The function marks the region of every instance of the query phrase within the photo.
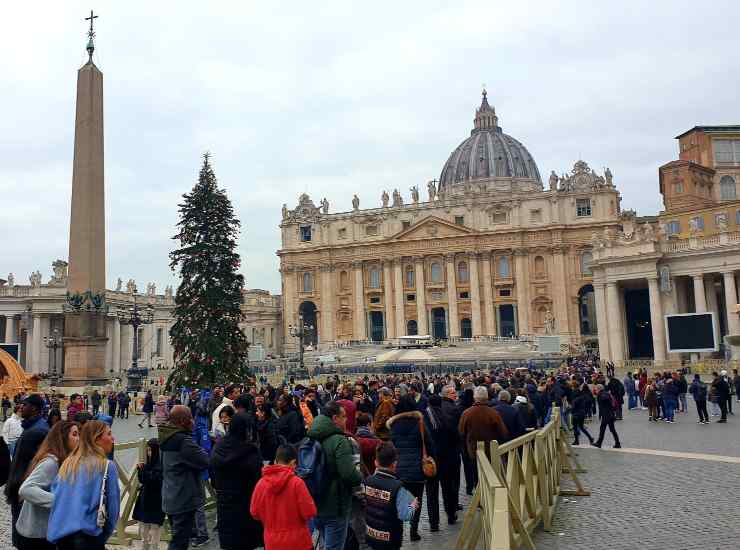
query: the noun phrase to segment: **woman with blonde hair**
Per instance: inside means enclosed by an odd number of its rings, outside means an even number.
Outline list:
[[[63,462],[52,488],[54,499],[48,526],[47,540],[57,545],[58,550],[104,550],[106,541],[111,534],[118,520],[120,501],[117,470],[115,464],[106,457],[112,451],[114,442],[110,427],[105,422],[90,420],[81,429],[79,447]]]
[[[67,421],[59,421],[50,430],[30,464],[25,479],[19,489],[19,496],[22,502],[22,508],[16,526],[19,537],[17,547],[21,550],[51,550],[56,547],[46,540],[50,510],[54,501],[51,486],[59,470],[59,466],[78,445],[79,439],[79,429],[76,423]]]

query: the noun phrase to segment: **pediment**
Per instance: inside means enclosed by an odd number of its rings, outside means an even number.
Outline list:
[[[446,220],[434,216],[430,216],[394,235],[391,240],[408,240],[465,236],[472,234],[473,230],[464,226],[457,225]]]

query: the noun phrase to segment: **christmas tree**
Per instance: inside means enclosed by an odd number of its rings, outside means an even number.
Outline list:
[[[190,193],[183,195],[184,202],[179,205],[180,220],[178,224],[178,233],[172,238],[179,241],[180,247],[170,253],[170,268],[180,270],[181,282],[176,293],[174,314],[176,321],[170,332],[174,353],[174,369],[168,380],[167,387],[211,387],[216,384],[241,381],[248,375],[247,358],[248,342],[238,323],[244,319],[241,308],[244,277],[236,271],[240,268],[240,258],[235,248],[241,222],[235,218],[232,205],[224,190],[220,189],[206,152],[197,183]]]

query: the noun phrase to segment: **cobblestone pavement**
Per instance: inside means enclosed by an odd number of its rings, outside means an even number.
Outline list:
[[[536,531],[534,538],[538,550],[573,550],[594,548],[617,549],[641,547],[662,550],[702,549],[707,550],[734,548],[740,538],[740,524],[737,520],[735,495],[740,494],[740,465],[705,460],[615,452],[606,448],[612,445],[611,435],[607,433],[603,450],[585,447],[578,450],[579,458],[588,471],[582,478],[593,494],[589,497],[566,497],[562,499],[550,532]],[[648,422],[646,410],[624,411],[624,421],[616,423],[623,446],[627,448],[712,454],[740,458],[740,416],[730,417],[727,424],[698,425],[693,403],[689,399],[689,413],[676,415],[676,424]],[[429,533],[426,499],[422,509],[421,542],[409,543],[407,525],[404,548],[424,550],[453,548],[462,522],[448,527],[443,511],[439,533]],[[118,442],[157,436],[155,429],[139,429],[136,425],[140,417],[115,421],[113,431]],[[0,549],[9,548],[10,513],[3,499],[0,503]],[[217,534],[213,530],[215,518],[209,517],[211,540],[202,549],[218,550]],[[118,458],[127,466],[134,465],[135,454],[131,452]],[[586,425],[595,436],[598,432],[598,422]],[[467,505],[469,497],[462,493],[461,504]]]

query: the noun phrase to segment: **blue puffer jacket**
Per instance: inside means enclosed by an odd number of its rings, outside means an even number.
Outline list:
[[[391,439],[398,451],[399,457],[396,472],[397,477],[404,482],[424,482],[425,478],[422,469],[422,442],[419,423],[422,418],[422,414],[416,410],[395,415],[387,421]],[[429,448],[430,438],[426,437],[428,454],[432,454]]]

